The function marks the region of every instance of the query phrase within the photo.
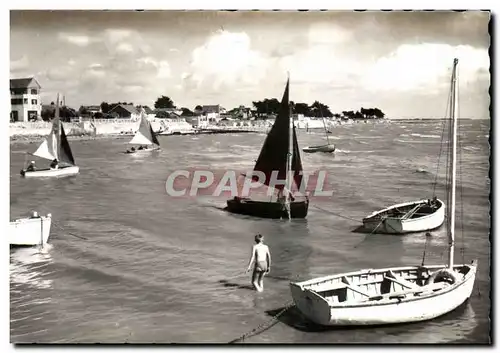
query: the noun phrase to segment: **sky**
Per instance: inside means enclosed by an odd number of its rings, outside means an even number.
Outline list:
[[[490,61],[488,51],[490,40],[488,29],[490,17],[488,12],[435,12],[271,11],[49,11],[11,10],[10,15],[10,78],[34,76],[42,86],[42,100],[45,105],[55,100],[57,92],[65,96],[66,104],[77,109],[82,105],[95,105],[105,101],[110,102],[124,101],[152,107],[159,96],[168,95],[177,106],[192,109],[197,105],[220,104],[228,110],[240,105],[251,106],[252,101],[282,97],[288,72],[290,76],[290,100],[310,104],[317,100],[328,105],[333,113],[372,107],[379,107],[388,118],[445,117],[453,58],[459,58],[460,117],[489,119]]]

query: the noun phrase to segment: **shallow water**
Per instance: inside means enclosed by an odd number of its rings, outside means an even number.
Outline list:
[[[159,137],[163,148],[159,154],[141,157],[123,154],[127,140],[72,141],[71,146],[80,171],[78,177],[54,180],[26,180],[19,177],[25,158],[21,151],[36,149],[37,145],[19,143],[11,146],[11,219],[25,215],[32,209],[53,214],[53,226],[49,245],[42,254],[31,248],[11,249],[10,261],[11,342],[84,343],[104,342],[109,343],[133,342],[222,343],[230,341],[266,322],[291,300],[288,281],[366,268],[421,264],[425,240],[424,233],[404,236],[368,235],[352,232],[364,215],[394,203],[432,195],[434,177],[438,171],[437,197],[444,198],[444,158],[437,171],[441,124],[426,121],[421,123],[363,124],[336,127],[330,138],[338,148],[334,155],[302,154],[306,171],[327,170],[328,187],[334,190],[333,197],[313,198],[307,220],[279,221],[255,219],[226,213],[220,209],[225,205],[225,197],[171,198],[164,192],[167,174],[177,169],[210,167],[215,169],[252,167],[265,138],[264,134],[239,134]],[[465,261],[480,260],[474,293],[468,302],[454,312],[429,322],[387,327],[352,329],[319,329],[305,320],[293,308],[282,315],[274,326],[244,341],[253,343],[410,343],[489,342],[490,280],[489,207],[489,121],[464,121],[462,153],[463,203],[459,197],[456,261],[463,261],[459,247],[465,244]],[[244,274],[253,238],[256,232],[262,233],[272,252],[273,264],[271,275],[265,279],[265,291],[260,294],[248,289],[249,276]],[[426,263],[442,263],[446,258],[446,235],[443,229],[435,232],[427,247]],[[321,143],[325,138],[321,131],[307,133],[300,129],[298,138],[300,147]],[[467,213],[462,216],[462,204]]]

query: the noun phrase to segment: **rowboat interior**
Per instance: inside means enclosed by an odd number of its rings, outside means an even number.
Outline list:
[[[301,284],[302,288],[308,290],[324,299],[332,306],[338,306],[376,302],[397,302],[405,299],[426,296],[442,290],[461,280],[460,275],[464,278],[470,270],[470,266],[462,265],[454,266],[454,272],[447,271],[443,265],[437,266],[415,267],[403,269],[391,269],[379,270],[372,272],[368,270],[352,274],[341,275],[321,281],[312,280]]]
[[[416,204],[412,204],[396,207],[390,208],[377,214],[372,217],[367,217],[373,220],[385,218],[406,219],[415,219],[430,215],[434,213],[442,207],[443,207],[443,203],[438,200],[434,201],[429,201]]]

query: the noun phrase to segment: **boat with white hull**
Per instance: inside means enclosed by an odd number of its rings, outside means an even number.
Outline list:
[[[396,204],[382,210],[374,212],[370,215],[363,219],[363,226],[365,230],[373,233],[396,234],[402,234],[414,232],[421,232],[431,230],[438,228],[443,224],[445,217],[445,205],[440,199],[430,200],[424,199],[411,202]]]
[[[30,246],[43,245],[47,243],[50,236],[52,217],[50,213],[45,216],[39,216],[35,213],[30,218],[21,218],[10,222],[8,236],[10,245],[17,246]]]
[[[292,297],[299,311],[310,320],[318,324],[328,326],[377,325],[415,322],[429,320],[450,312],[462,304],[472,293],[478,263],[474,262],[469,265],[455,265],[452,272],[444,265],[418,267],[420,266],[371,270],[371,269],[319,278],[299,283],[291,283],[291,289]],[[436,279],[455,278],[455,283],[436,282]]]
[[[423,321],[435,318],[454,310],[468,299],[472,293],[478,264],[476,260],[468,264],[454,265],[455,225],[457,130],[458,123],[456,118],[458,94],[456,78],[458,59],[454,59],[451,88],[451,118],[452,134],[449,173],[451,180],[448,190],[449,205],[447,221],[447,231],[449,240],[448,263],[442,265],[424,266],[425,254],[421,266],[411,266],[376,269],[369,269],[323,277],[296,283],[290,283],[291,292],[295,305],[304,316],[317,324],[329,326],[348,326],[393,324]]]
[[[327,153],[333,153],[335,150],[335,145],[331,143],[330,143],[328,135],[332,133],[327,128],[323,117],[321,117],[321,119],[323,123],[323,128],[326,136],[327,144],[314,146],[308,146],[303,148],[303,152],[308,153],[314,153],[318,152]],[[321,109],[320,107],[320,111],[321,113]]]
[[[66,136],[63,125],[59,117],[59,95],[57,95],[57,101],[54,119],[52,121],[52,128],[49,134],[38,148],[32,155],[54,162],[54,167],[39,169],[35,167],[35,163],[33,160],[30,165],[20,171],[21,176],[28,178],[43,177],[62,177],[76,175],[79,173],[79,168],[76,164],[73,156],[72,151]]]

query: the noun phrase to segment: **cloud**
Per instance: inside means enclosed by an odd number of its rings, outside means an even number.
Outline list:
[[[480,49],[465,45],[453,46],[446,44],[425,44],[413,45],[403,44],[395,51],[386,56],[379,58],[363,77],[362,83],[364,87],[374,91],[382,90],[387,91],[401,91],[437,89],[441,86],[448,85],[450,76],[453,59],[458,57],[459,61],[458,71],[461,83],[467,84],[477,80],[479,71],[488,69],[490,64],[488,52],[484,49]]]
[[[25,55],[23,55],[20,59],[16,60],[11,60],[10,63],[10,68],[11,72],[18,71],[20,71],[28,68],[30,64],[28,57]]]
[[[211,89],[219,89],[223,86],[245,85],[246,84],[254,85],[264,78],[267,64],[267,60],[266,56],[259,52],[252,50],[250,38],[245,32],[231,32],[220,30],[215,34],[210,36],[206,42],[192,51],[192,57],[188,71],[184,75],[185,86],[187,88],[198,88],[203,85],[205,87]]]
[[[116,50],[120,53],[130,53],[134,52],[134,50],[133,46],[129,43],[126,43],[124,42],[117,45]]]
[[[112,43],[118,44],[125,40],[126,39],[132,36],[133,32],[132,30],[126,29],[120,29],[110,28],[105,31],[105,39]]]
[[[77,46],[84,47],[88,46],[91,42],[92,41],[90,37],[86,35],[78,34],[63,33],[59,33],[58,38],[61,40],[66,42]]]

